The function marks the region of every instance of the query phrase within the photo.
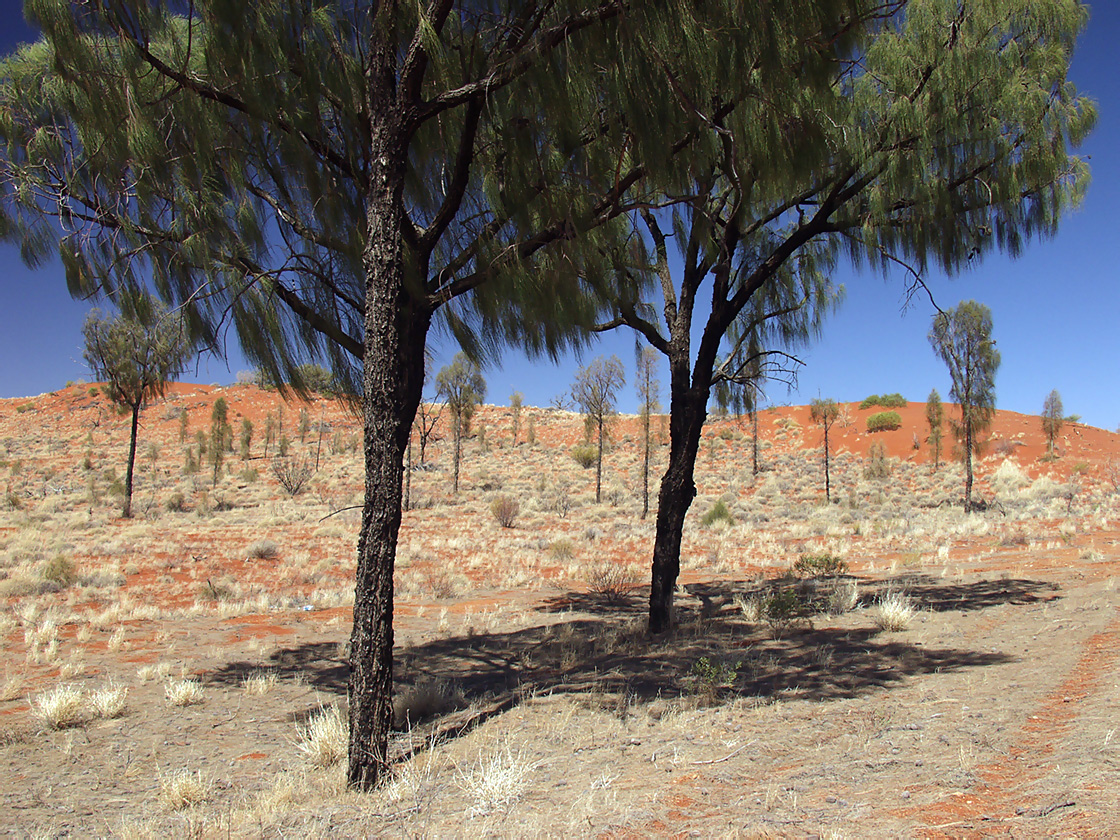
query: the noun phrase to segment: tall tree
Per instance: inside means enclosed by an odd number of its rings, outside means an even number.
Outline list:
[[[596,472],[595,499],[598,504],[601,500],[602,459],[605,444],[609,437],[610,426],[615,414],[615,408],[618,392],[625,383],[624,368],[617,356],[605,357],[600,356],[578,369],[572,391],[572,398],[584,416],[586,429],[596,433]]]
[[[1042,431],[1046,435],[1048,446],[1048,455],[1054,458],[1055,448],[1055,441],[1062,428],[1064,417],[1064,410],[1059,392],[1055,389],[1051,391],[1045,400],[1041,415]]]
[[[458,494],[461,456],[461,443],[463,435],[469,432],[469,424],[477,407],[481,404],[486,392],[486,383],[477,365],[462,353],[458,353],[450,364],[444,367],[438,372],[436,380],[437,393],[445,399],[451,417],[453,437],[453,492]]]
[[[978,448],[980,437],[989,426],[995,409],[995,391],[994,378],[1002,359],[991,337],[992,327],[991,311],[988,307],[975,301],[963,301],[954,309],[939,313],[934,319],[929,339],[936,353],[948,366],[952,382],[950,396],[959,403],[961,417],[954,429],[961,444],[966,473],[964,507],[966,512],[972,510],[973,458]]]
[[[636,154],[689,133],[695,137],[664,180],[652,178],[641,186],[659,195],[628,216],[634,232],[605,293],[615,316],[600,327],[629,326],[667,357],[670,374],[670,453],[661,488],[651,574],[650,627],[655,633],[670,628],[685,513],[695,495],[694,464],[711,390],[724,375],[718,359],[737,359],[731,327],[738,319],[763,319],[775,332],[803,338],[813,333],[829,303],[828,274],[840,258],[882,270],[903,266],[917,286],[930,263],[951,272],[999,246],[1016,253],[1028,237],[1053,233],[1062,212],[1078,200],[1087,182],[1085,165],[1068,151],[1091,129],[1096,111],[1066,80],[1073,44],[1087,17],[1085,6],[1064,0],[963,3],[948,0],[914,0],[860,9],[843,21],[817,11],[795,21],[779,13],[785,34],[758,31],[735,40],[734,52],[723,43],[735,26],[715,25],[674,52],[629,53],[632,75],[660,91],[642,124],[659,126],[627,148]],[[830,59],[818,64],[803,48],[831,44]],[[711,62],[688,61],[699,52],[712,55]],[[736,333],[749,342],[749,328]],[[670,240],[680,258],[671,259]]]
[[[639,413],[642,424],[643,456],[642,461],[642,508],[641,519],[645,520],[649,511],[649,473],[651,454],[651,424],[652,414],[660,409],[659,398],[659,383],[656,367],[659,356],[651,347],[641,347],[638,353],[636,380],[636,386],[639,403]]]
[[[826,492],[826,500],[831,502],[830,489],[830,457],[829,432],[839,416],[839,406],[835,400],[816,398],[811,401],[810,408],[810,415],[812,422],[821,426],[822,430],[822,445]]]
[[[1086,10],[1073,0],[1020,0],[961,7],[943,0],[768,0],[748,27],[734,0],[689,4],[586,0],[457,4],[450,0],[313,5],[264,0],[250,5],[194,0],[185,19],[152,0],[36,4],[30,9],[46,38],[11,59],[0,74],[1,233],[19,239],[29,260],[41,259],[57,241],[72,289],[82,295],[151,283],[173,303],[189,302],[193,329],[210,338],[232,323],[247,353],[263,368],[286,372],[307,356],[324,360],[363,400],[366,484],[351,640],[349,784],[367,789],[383,778],[391,717],[393,561],[400,521],[404,453],[423,384],[423,349],[436,316],[476,354],[515,338],[534,352],[555,351],[573,338],[569,325],[593,320],[593,306],[569,284],[605,285],[617,272],[630,210],[662,207],[655,181],[679,199],[684,179],[666,177],[673,166],[695,175],[710,165],[690,150],[731,143],[735,165],[727,176],[745,188],[746,230],[805,217],[800,233],[756,240],[766,272],[745,274],[748,297],[809,238],[878,232],[866,254],[955,256],[1049,230],[1084,178],[1065,150],[1087,130],[1093,117],[1063,77]],[[656,599],[671,601],[671,546],[662,537]],[[678,453],[667,493],[690,494]],[[677,429],[678,449],[688,454],[687,422]],[[728,131],[731,111],[749,143]],[[702,362],[696,388],[710,384]]]
[[[939,466],[942,452],[942,429],[944,417],[944,411],[940,396],[936,389],[932,389],[927,400],[925,412],[929,431],[927,439],[933,458],[933,469],[936,473]]]
[[[163,395],[168,384],[178,377],[193,354],[193,348],[181,318],[147,298],[127,300],[128,308],[115,316],[107,316],[94,309],[84,323],[85,357],[95,378],[105,382],[104,389],[109,399],[130,413],[131,419],[123,517],[130,519],[140,412],[148,402]]]

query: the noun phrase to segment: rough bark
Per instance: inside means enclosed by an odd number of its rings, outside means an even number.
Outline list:
[[[643,411],[642,417],[643,423],[643,463],[642,472],[643,504],[641,516],[642,520],[646,519],[649,509],[649,472],[651,449],[650,435],[651,431],[651,414],[647,406]]]
[[[140,404],[136,403],[131,406],[131,425],[130,442],[126,473],[124,506],[122,516],[127,519],[132,517],[131,505],[134,482],[134,468],[138,434],[138,421],[140,410]]]
[[[662,633],[671,629],[673,622],[673,598],[680,567],[680,553],[685,516],[696,494],[694,470],[706,413],[708,390],[706,385],[702,388],[690,387],[686,355],[683,360],[672,361],[669,462],[659,489],[655,540],[652,567],[649,613],[649,628],[651,633]]]
[[[395,56],[391,38],[380,39],[374,34],[367,77],[370,123],[369,183],[367,197],[367,239],[363,261],[366,275],[363,374],[365,493],[362,524],[358,544],[353,626],[350,644],[348,785],[357,790],[373,790],[386,775],[388,738],[392,720],[393,646],[393,570],[402,510],[403,459],[422,392],[424,348],[432,312],[415,300],[406,288],[402,236],[404,222],[403,191],[407,157],[407,130],[400,110],[393,107],[395,95]],[[392,15],[393,9],[374,11],[375,16]],[[374,30],[388,26],[385,19],[375,22]]]
[[[966,472],[965,495],[964,509],[966,513],[970,512],[972,508],[973,468],[972,459],[974,443],[973,428],[970,418],[965,420],[965,466]]]

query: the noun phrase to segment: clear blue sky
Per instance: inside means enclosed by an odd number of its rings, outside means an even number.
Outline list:
[[[1074,58],[1072,77],[1080,90],[1098,100],[1099,125],[1079,152],[1090,157],[1093,181],[1083,207],[1067,216],[1056,238],[1030,243],[1018,260],[995,254],[953,279],[934,273],[926,279],[942,309],[968,298],[987,304],[993,311],[994,331],[1003,359],[997,379],[997,407],[1029,414],[1038,413],[1050,389],[1060,390],[1066,412],[1079,414],[1086,423],[1114,430],[1120,423],[1120,284],[1120,222],[1115,205],[1120,194],[1120,65],[1114,52],[1120,37],[1120,3],[1096,0],[1091,21]],[[799,355],[806,361],[795,392],[773,384],[768,395],[776,403],[805,403],[818,396],[854,402],[872,393],[902,392],[910,400],[923,400],[935,386],[946,399],[950,384],[947,371],[931,350],[926,337],[934,309],[920,297],[906,313],[901,310],[907,278],[841,269],[834,279],[847,287],[846,302],[826,324],[823,339]],[[92,304],[70,299],[58,264],[31,271],[23,265],[14,246],[0,245],[0,397],[32,396],[88,375],[82,356],[81,325]],[[570,358],[557,366],[508,353],[502,367],[487,370],[488,402],[504,404],[513,390],[523,391],[527,404],[545,406],[569,387],[578,362]],[[205,358],[185,379],[226,384],[248,366],[231,345],[229,362]],[[0,52],[34,37],[24,24],[18,1],[0,0]],[[617,354],[630,370],[634,363],[633,337],[620,331],[586,353],[584,361],[600,353]],[[438,367],[455,353],[447,340],[433,334]],[[619,407],[632,411],[636,401],[629,383]]]

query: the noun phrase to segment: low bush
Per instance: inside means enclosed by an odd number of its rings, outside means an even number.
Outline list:
[[[588,569],[587,576],[588,588],[591,593],[600,597],[609,604],[620,604],[626,601],[631,590],[636,587],[641,579],[641,575],[637,567],[608,560],[601,560],[591,565]]]
[[[583,444],[572,447],[571,454],[574,460],[583,468],[587,469],[595,465],[598,455],[596,447],[589,444]]]
[[[887,457],[885,448],[881,442],[875,442],[870,446],[868,460],[864,472],[866,478],[871,479],[885,479],[891,474],[891,464]]]
[[[271,465],[273,473],[284,490],[293,498],[302,492],[307,482],[311,477],[314,471],[313,464],[307,459],[293,459],[283,455],[274,459]],[[284,452],[286,448],[282,447],[280,451]]]
[[[861,402],[859,406],[860,409],[866,409],[874,407],[888,408],[901,408],[907,406],[907,400],[898,392],[885,395],[870,395]]]
[[[725,522],[729,525],[734,525],[735,520],[730,511],[722,500],[718,500],[713,506],[702,518],[702,524],[706,527],[712,527],[716,522],[721,521]]]
[[[44,580],[59,584],[64,587],[73,584],[78,578],[78,568],[77,563],[66,555],[60,554],[45,563],[41,571],[41,576]]]
[[[845,560],[826,552],[818,554],[802,554],[793,566],[792,571],[798,577],[810,577],[833,576],[845,574],[849,568]]]
[[[262,539],[254,542],[248,547],[247,551],[248,557],[254,559],[271,560],[277,558],[279,554],[279,545],[270,539]]]
[[[866,423],[867,431],[871,433],[887,430],[894,430],[900,428],[901,424],[901,418],[897,411],[888,411],[886,412],[879,412],[868,417]]]
[[[495,519],[502,528],[512,528],[518,515],[520,510],[520,506],[518,501],[510,496],[504,495],[499,495],[493,499],[490,506],[490,510]]]

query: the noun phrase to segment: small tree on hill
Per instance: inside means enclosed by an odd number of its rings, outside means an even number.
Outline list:
[[[445,398],[452,419],[453,441],[453,492],[458,494],[462,436],[469,432],[470,421],[477,407],[482,403],[486,390],[486,384],[477,365],[462,353],[458,353],[450,364],[441,369],[437,375],[437,392]]]
[[[99,310],[92,310],[82,329],[86,345],[84,356],[95,378],[105,381],[104,390],[110,400],[131,414],[131,427],[122,516],[130,519],[135,459],[140,411],[150,400],[162,396],[168,384],[181,373],[194,350],[181,318],[146,298],[136,298],[127,302],[128,309],[115,317],[104,316]]]
[[[938,391],[934,388],[930,393],[926,405],[926,416],[929,432],[927,439],[932,454],[934,471],[938,470],[942,452],[942,428],[944,416],[943,406]]]
[[[228,421],[228,405],[224,397],[219,397],[215,402],[212,411],[209,450],[210,461],[213,469],[212,481],[215,486],[218,480],[225,453],[232,447],[233,434],[232,429]]]
[[[240,438],[239,442],[240,446],[240,453],[242,460],[248,460],[250,456],[252,436],[253,432],[253,423],[247,418],[243,418],[241,426]]]
[[[1041,415],[1042,430],[1046,436],[1048,445],[1048,455],[1054,458],[1055,450],[1055,441],[1062,427],[1064,419],[1062,401],[1058,390],[1052,390],[1045,400]]]
[[[646,347],[641,350],[638,357],[636,385],[639,402],[639,411],[642,424],[643,444],[642,479],[642,520],[647,517],[649,509],[649,473],[651,450],[651,415],[660,408],[658,398],[659,385],[656,369],[659,356],[653,348]]]
[[[615,403],[618,391],[625,383],[624,368],[616,355],[609,358],[599,357],[577,371],[576,380],[572,389],[572,397],[585,417],[586,429],[595,431],[597,440],[596,473],[596,504],[601,501],[602,456],[605,442],[609,435],[609,427],[615,413]]]
[[[979,438],[988,427],[994,414],[995,400],[994,378],[1000,363],[1000,355],[991,337],[992,325],[991,310],[985,305],[972,301],[963,301],[954,309],[935,315],[929,339],[936,353],[949,367],[952,383],[950,394],[960,405],[961,419],[953,428],[961,442],[966,472],[964,508],[966,512],[972,510],[973,458],[978,449]]]
[[[830,457],[828,436],[831,428],[839,416],[839,406],[834,399],[818,399],[812,401],[810,407],[810,416],[812,421],[820,425],[823,431],[823,448],[826,488],[826,500],[831,502],[830,491],[830,476],[829,465]]]
[[[510,395],[511,418],[512,444],[515,448],[518,443],[522,407],[523,403],[523,393],[516,391]]]

